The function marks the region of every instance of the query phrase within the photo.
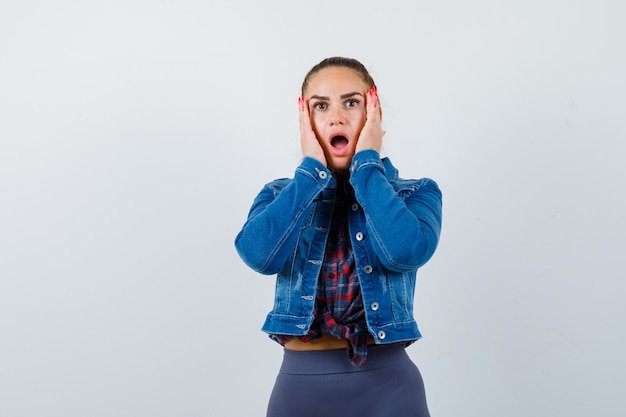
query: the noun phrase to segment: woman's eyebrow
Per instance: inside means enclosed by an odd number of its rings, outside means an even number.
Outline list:
[[[345,99],[356,95],[359,95],[363,97],[364,96],[360,93],[355,91],[356,92],[353,92],[341,95],[341,99]]]

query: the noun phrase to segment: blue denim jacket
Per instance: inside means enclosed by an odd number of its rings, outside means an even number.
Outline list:
[[[422,337],[413,316],[413,303],[417,270],[431,258],[438,243],[441,225],[441,193],[436,183],[429,179],[411,180],[399,179],[397,170],[386,157],[383,161],[375,150],[364,150],[354,155],[350,168],[350,181],[355,197],[348,223],[356,264],[356,272],[360,283],[368,329],[377,344],[411,342]],[[259,273],[270,275],[277,274],[274,307],[267,317],[263,329],[267,334],[306,335],[313,320],[317,283],[333,211],[336,183],[330,171],[316,159],[305,157],[298,167],[292,179],[278,179],[266,185],[254,201],[245,224],[235,240],[236,249],[245,263]]]

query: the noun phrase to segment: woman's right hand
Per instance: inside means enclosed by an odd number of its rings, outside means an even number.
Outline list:
[[[303,155],[314,158],[321,162],[325,166],[327,166],[327,162],[322,148],[313,129],[311,124],[307,100],[303,97],[299,97],[298,100],[299,110],[300,138]]]

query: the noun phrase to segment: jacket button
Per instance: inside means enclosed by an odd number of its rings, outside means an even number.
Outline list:
[[[360,206],[356,203],[355,202],[352,206],[352,211],[358,211],[359,207]]]
[[[383,330],[379,330],[381,331],[378,331],[378,336],[380,340],[381,338],[381,340],[385,338],[386,334]]]
[[[368,265],[364,266],[364,271],[367,275],[368,274],[372,273],[373,269],[371,265]]]
[[[364,236],[362,232],[357,232],[356,235],[356,240],[358,241],[362,241],[364,238]]]
[[[327,177],[327,173],[324,171],[320,171],[319,174],[318,174],[321,179],[326,179]]]
[[[379,306],[380,305],[376,302],[372,302],[370,306],[371,310],[375,311],[378,310]],[[384,336],[384,332],[381,331],[383,334]],[[381,337],[384,338],[384,337],[385,336]],[[379,334],[380,336],[380,331]]]

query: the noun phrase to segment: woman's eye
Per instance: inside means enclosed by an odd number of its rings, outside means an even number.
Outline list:
[[[347,100],[345,104],[347,108],[348,107],[356,107],[359,103],[359,101],[354,99],[349,99],[351,100]]]
[[[323,110],[327,108],[327,104],[323,102],[317,102],[319,103],[315,103],[313,107],[318,110]]]

